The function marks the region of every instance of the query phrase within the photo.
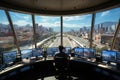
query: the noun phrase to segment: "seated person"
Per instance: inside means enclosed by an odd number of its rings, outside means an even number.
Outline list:
[[[63,46],[59,46],[59,53],[58,53],[54,56],[55,64],[55,68],[57,69],[59,76],[63,76],[61,77],[65,76],[65,72],[67,71],[69,62],[68,62],[70,58],[69,55],[65,54],[64,51],[64,47]]]

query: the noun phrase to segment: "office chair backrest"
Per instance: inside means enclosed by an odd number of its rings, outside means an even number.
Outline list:
[[[55,67],[58,69],[63,69],[63,70],[68,67],[68,63],[69,65],[68,60],[67,58],[57,58],[59,57],[55,58]]]
[[[55,55],[54,59],[55,61],[55,66],[56,68],[61,70],[61,69],[65,70],[64,69],[68,68],[69,64],[69,56],[68,55],[63,53],[64,54],[59,54]]]

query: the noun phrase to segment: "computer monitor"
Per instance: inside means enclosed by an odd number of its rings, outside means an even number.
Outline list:
[[[16,51],[13,51],[9,52],[3,52],[3,64],[10,65],[14,64],[14,63],[16,60],[17,56],[17,52]]]
[[[23,49],[25,50],[21,50],[21,58],[23,59],[27,58],[31,58],[32,56],[32,49]]]
[[[120,69],[120,52],[117,52],[117,69]]]
[[[32,51],[33,57],[42,57],[42,56],[43,53],[42,48],[36,48],[35,50],[35,47]]]
[[[120,52],[117,52],[117,63],[119,63],[120,65]]]
[[[83,57],[84,55],[84,49],[82,48],[77,48],[79,47],[75,48],[74,49],[75,56],[78,56]]]
[[[47,56],[53,56],[59,52],[59,51],[58,47],[51,47],[47,48],[46,52]]]
[[[102,59],[102,61],[111,62],[116,62],[116,58],[117,52],[116,51],[108,50],[103,50],[101,55]]]
[[[91,48],[90,49],[90,53],[89,58],[95,58],[96,50]]]
[[[71,47],[65,47],[65,53],[67,54],[71,54]]]
[[[91,57],[91,52],[90,48],[84,48],[84,57],[89,58]]]

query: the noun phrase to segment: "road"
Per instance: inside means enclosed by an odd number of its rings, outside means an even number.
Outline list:
[[[57,47],[61,44],[61,40],[60,36],[56,36],[56,39],[53,39],[53,38],[49,40],[46,42],[44,42],[48,39],[46,39],[37,43],[37,46],[40,45],[38,46],[42,45],[44,47]],[[79,47],[81,46],[79,45],[73,40],[71,40],[66,36],[64,36],[63,39],[63,46],[66,47],[71,47],[72,48],[80,46]],[[81,44],[87,47],[89,46],[89,42],[88,42],[85,40],[72,36],[72,38],[73,38]],[[28,45],[27,45],[20,47],[21,51],[23,49],[29,49],[34,48],[34,45],[30,44]],[[14,48],[13,50],[15,50]]]
[[[63,37],[63,46],[65,47],[69,47],[73,48],[78,46],[73,40],[71,41],[67,38],[69,37]],[[60,37],[56,37],[56,39],[48,46],[51,47],[58,47],[60,45],[61,39]]]

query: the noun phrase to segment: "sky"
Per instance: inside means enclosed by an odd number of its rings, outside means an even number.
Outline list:
[[[76,27],[77,29],[78,27],[80,28],[86,26],[91,26],[92,14],[86,14],[88,15],[84,15],[68,16],[63,16],[63,27],[71,28],[75,27],[74,28]],[[96,12],[95,24],[98,24],[104,22],[118,22],[118,21],[120,18],[120,7],[118,8],[117,8],[101,12],[97,13]],[[45,27],[51,27],[56,28],[60,27],[60,16],[47,16],[35,15],[35,22],[40,25],[43,25]],[[32,19],[30,14],[26,14],[14,12],[9,12],[12,20],[13,24],[18,24],[16,25],[23,26],[28,24],[32,25]],[[8,21],[4,11],[2,10],[0,10],[0,23],[7,24],[8,24]]]

